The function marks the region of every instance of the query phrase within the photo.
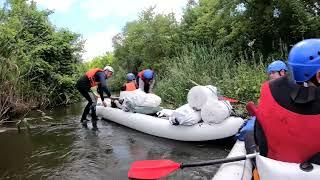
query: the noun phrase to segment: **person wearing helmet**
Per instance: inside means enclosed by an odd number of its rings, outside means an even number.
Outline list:
[[[96,108],[97,100],[95,95],[92,91],[91,88],[97,86],[97,91],[99,94],[103,104],[106,108],[107,105],[104,99],[103,93],[106,93],[108,97],[112,96],[107,86],[106,79],[111,78],[114,72],[113,68],[111,66],[107,66],[103,69],[95,68],[88,71],[77,81],[76,86],[77,89],[81,94],[88,102],[84,110],[81,118],[81,122],[84,127],[87,127],[87,116],[91,109],[93,131],[94,130],[97,130],[97,123]]]
[[[133,91],[137,89],[136,79],[134,74],[132,73],[128,73],[126,76],[126,83],[123,83],[125,84],[121,87],[121,91]]]
[[[138,73],[137,80],[138,88],[147,93],[151,93],[153,92],[153,88],[155,83],[155,74],[153,70],[149,69],[146,69]]]
[[[256,142],[252,142],[253,138],[254,125],[256,117],[253,112],[250,112],[250,109],[247,109],[249,113],[251,116],[243,125],[242,127],[236,135],[236,137],[240,140],[245,140],[246,143],[250,144],[254,144]],[[286,75],[286,74],[288,70],[287,65],[281,60],[277,60],[275,61],[274,61],[268,65],[267,72],[269,80],[274,80]],[[247,107],[250,104],[255,104],[251,101],[247,103]],[[246,141],[246,138],[246,137],[251,136],[253,136],[247,139],[251,142]],[[252,151],[247,149],[247,151],[250,151],[250,153],[254,153]]]
[[[276,79],[281,77],[285,75],[288,70],[287,65],[281,60],[276,60],[269,64],[268,69],[267,67],[267,72],[270,80]]]
[[[260,154],[269,158],[280,161],[296,163],[308,162],[319,163],[319,156],[316,155],[320,152],[320,141],[316,138],[320,136],[320,39],[306,39],[294,45],[289,53],[288,60],[289,68],[291,72],[291,76],[284,76],[275,80],[266,82],[262,85],[259,104],[256,110],[255,138],[260,150]]]

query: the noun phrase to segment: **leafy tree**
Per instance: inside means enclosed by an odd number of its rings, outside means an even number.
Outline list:
[[[107,53],[104,55],[98,56],[87,62],[85,64],[87,68],[87,70],[91,69],[92,68],[99,68],[103,69],[106,65],[111,65],[113,63],[114,57],[112,53]]]
[[[0,88],[9,89],[10,99],[0,100],[1,106],[10,108],[6,113],[0,114],[0,118],[4,117],[10,111],[14,112],[17,108],[17,102],[23,105],[26,109],[34,107],[43,107],[69,103],[77,99],[77,94],[74,87],[75,79],[79,76],[81,64],[80,56],[83,46],[83,42],[78,34],[73,33],[66,29],[57,29],[49,22],[48,17],[52,12],[47,10],[41,11],[37,9],[36,3],[32,1],[28,3],[24,0],[7,0],[4,6],[0,11],[0,20],[1,24],[0,29],[0,62],[2,67],[8,67],[7,71],[1,71],[2,77],[1,84],[6,84]]]
[[[274,0],[232,0],[228,1],[218,0],[189,0],[185,6],[182,22],[177,22],[172,14],[165,15],[154,13],[154,9],[150,8],[142,12],[136,21],[128,22],[123,31],[113,38],[114,52],[115,57],[113,64],[127,70],[136,72],[145,67],[154,68],[158,73],[160,80],[157,92],[168,99],[179,98],[180,104],[185,96],[186,83],[181,81],[189,76],[198,77],[199,82],[207,79],[206,83],[222,78],[224,83],[230,86],[226,81],[229,77],[226,70],[232,69],[240,75],[230,81],[235,81],[233,91],[224,86],[223,89],[227,94],[250,98],[257,97],[259,88],[250,82],[251,78],[248,74],[252,73],[252,68],[259,67],[259,76],[255,83],[260,82],[264,77],[264,68],[272,59],[281,58],[285,59],[289,50],[293,45],[302,39],[320,37],[320,5],[318,0],[294,0],[290,1]],[[221,62],[231,68],[221,68]],[[251,73],[239,73],[242,69]],[[168,84],[178,86],[169,88]],[[196,74],[191,73],[197,69]],[[245,92],[249,94],[244,96]],[[170,97],[166,97],[169,93]]]
[[[181,36],[184,42],[189,42],[207,45],[220,49],[228,47],[233,52],[239,53],[248,50],[252,50],[260,52],[266,55],[278,53],[285,54],[279,50],[287,52],[291,45],[305,38],[319,37],[320,35],[318,30],[320,26],[319,7],[319,3],[315,1],[305,1],[301,0],[287,1],[283,1],[275,0],[271,1],[265,0],[234,0],[230,1],[214,0],[200,0],[197,5],[187,6],[181,26],[182,32]]]
[[[159,69],[166,59],[174,56],[175,51],[178,47],[176,46],[178,39],[177,29],[178,25],[174,17],[174,14],[163,15],[154,13],[154,6],[142,12],[137,20],[132,22],[127,23],[122,33],[115,36],[113,40],[115,49],[115,57],[119,63],[117,64],[129,71],[137,72],[143,68],[148,68]]]

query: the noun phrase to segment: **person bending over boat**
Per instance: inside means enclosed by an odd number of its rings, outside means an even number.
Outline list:
[[[320,39],[308,39],[300,42],[293,46],[289,53],[288,62],[289,68],[292,72],[292,77],[285,76],[272,81],[266,82],[262,85],[259,104],[256,111],[257,120],[255,127],[255,138],[260,151],[260,154],[269,158],[285,162],[300,163],[308,161],[319,164],[319,159],[314,158],[311,161],[310,158],[315,157],[320,151],[320,141],[316,138],[320,136]]]
[[[153,93],[153,88],[155,84],[155,74],[153,70],[149,69],[146,69],[138,73],[137,78],[137,82],[139,89],[147,93]]]
[[[98,86],[97,91],[98,92],[104,106],[106,107],[107,105],[104,99],[103,93],[106,93],[108,97],[111,97],[111,94],[107,86],[106,79],[111,78],[114,72],[113,68],[111,66],[107,66],[103,69],[95,68],[88,71],[77,81],[76,86],[77,89],[81,94],[88,102],[84,110],[81,118],[81,122],[84,127],[87,127],[87,116],[91,109],[92,122],[93,130],[97,130],[97,123],[96,108],[97,100],[95,95],[92,91],[91,88],[97,86]]]
[[[128,73],[126,76],[126,84],[125,82],[121,88],[121,91],[133,91],[137,89],[136,79],[134,74],[132,73]]]

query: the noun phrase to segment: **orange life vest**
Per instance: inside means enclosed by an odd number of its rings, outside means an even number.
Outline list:
[[[130,83],[126,83],[125,86],[125,91],[133,91],[137,89],[136,86],[135,82],[128,82]]]
[[[300,163],[305,161],[315,154],[320,151],[320,141],[316,138],[320,137],[320,114],[310,115],[304,114],[300,114],[290,111],[279,105],[273,96],[272,92],[270,88],[270,82],[265,82],[262,87],[260,101],[256,115],[258,120],[262,127],[266,137],[268,149],[267,157],[277,160],[288,162]]]
[[[98,72],[103,72],[103,70],[98,68],[93,68],[95,69],[92,69],[86,72],[86,76],[87,76],[90,82],[90,86],[92,87],[97,86],[97,83],[95,78],[95,74]]]

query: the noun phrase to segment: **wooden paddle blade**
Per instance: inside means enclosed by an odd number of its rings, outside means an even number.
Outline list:
[[[128,178],[139,179],[158,179],[166,176],[180,168],[181,164],[170,160],[144,160],[140,161],[137,161],[131,164],[131,166],[128,173]]]

